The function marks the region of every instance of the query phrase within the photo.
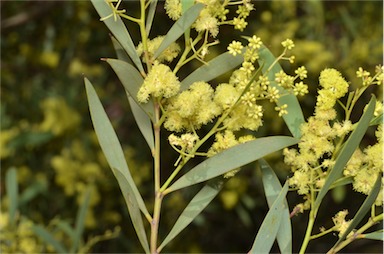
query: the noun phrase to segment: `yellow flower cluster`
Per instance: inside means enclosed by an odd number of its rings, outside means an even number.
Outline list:
[[[143,83],[138,92],[137,97],[139,102],[144,103],[148,102],[150,94],[151,95],[156,98],[169,98],[177,94],[180,88],[180,83],[178,79],[168,66],[157,62],[155,62],[151,70],[146,77]]]
[[[353,156],[346,166],[344,170],[344,176],[353,176],[353,188],[358,192],[368,195],[372,189],[376,179],[379,174],[383,172],[383,153],[382,124],[380,124],[376,132],[376,136],[378,141],[376,144],[369,146],[362,151],[360,149],[356,150]],[[381,186],[381,190],[376,200],[375,204],[378,206],[383,206],[383,183]]]
[[[200,129],[201,126],[210,122],[221,113],[220,107],[213,101],[214,91],[212,87],[207,82],[196,82],[191,85],[189,89],[170,99],[169,103],[166,107],[167,117],[164,123],[164,127],[169,130],[179,132],[183,130],[191,130],[189,131]]]
[[[333,69],[326,69],[321,72],[319,80],[320,86],[324,89],[321,89],[318,93],[316,108],[318,110],[328,110],[334,107],[337,100],[345,95],[348,91],[349,85],[337,70]]]
[[[11,225],[8,214],[0,211],[0,253],[42,253],[42,244],[38,240],[32,228],[33,222],[28,219],[23,217],[16,218],[16,222],[15,225]]]
[[[215,136],[215,140],[211,147],[208,151],[208,156],[212,156],[220,152],[225,150],[238,144],[244,143],[255,139],[252,135],[248,135],[240,137],[241,138],[236,138],[235,134],[231,131],[229,130],[225,130],[227,131],[217,133]]]
[[[166,0],[165,3],[164,7],[168,16],[173,20],[177,20],[181,17],[182,13],[182,8],[181,1],[179,0]]]
[[[159,36],[155,38],[147,41],[148,52],[148,56],[151,61],[157,60],[157,61],[161,63],[164,62],[170,62],[175,58],[177,57],[180,51],[180,46],[175,42],[171,43],[156,59],[153,59],[153,56],[161,44],[164,39],[164,36]],[[136,50],[139,56],[142,56],[143,62],[147,62],[144,56],[144,51],[143,44],[139,43]]]
[[[191,152],[196,142],[199,138],[196,134],[188,133],[184,133],[186,134],[183,134],[179,137],[173,134],[171,134],[168,138],[170,144],[174,147],[176,146],[181,148],[181,152],[188,151],[186,152]]]
[[[68,196],[75,196],[80,205],[83,201],[83,196],[84,196],[88,186],[92,186],[91,191],[90,207],[93,207],[98,204],[100,197],[98,190],[95,184],[104,178],[102,170],[97,162],[89,161],[85,148],[80,140],[74,140],[69,148],[64,148],[60,155],[54,156],[51,160],[51,164],[56,173],[55,176],[55,180],[56,184],[64,189],[64,193]],[[93,227],[97,225],[97,221],[94,213],[91,208],[87,216],[86,225],[89,227]]]
[[[81,120],[80,115],[76,111],[69,107],[63,98],[55,98],[51,97],[53,98],[48,98],[41,102],[41,107],[44,113],[44,119],[42,123],[37,127],[38,130],[44,132],[52,132],[53,134],[58,136],[63,134],[68,131],[75,129],[79,125]]]
[[[205,5],[204,9],[201,11],[197,19],[192,26],[197,32],[202,33],[208,32],[212,37],[216,37],[219,32],[219,26],[224,24],[228,24],[233,25],[235,29],[243,31],[247,24],[246,19],[254,8],[250,0],[239,1],[235,1],[207,0],[196,0],[195,3],[201,3]],[[181,17],[182,13],[182,7],[181,0],[165,0],[165,9],[168,16],[173,20],[177,20]],[[228,5],[238,5],[238,9],[236,11],[237,17],[234,17],[233,20],[227,21],[227,15],[229,12]]]
[[[9,146],[11,140],[15,138],[19,133],[19,129],[17,127],[13,127],[13,128],[5,130],[1,130],[0,135],[0,159],[3,159],[13,155],[14,151],[14,149],[13,148]]]
[[[351,221],[346,221],[345,218],[348,214],[348,211],[346,210],[342,210],[344,211],[339,211],[332,219],[335,226],[334,225],[334,230],[339,232],[339,237],[341,237],[350,225]],[[352,231],[351,233],[353,233]]]
[[[202,125],[208,123],[221,114],[228,114],[223,121],[223,125],[227,130],[236,131],[242,129],[256,130],[262,125],[263,109],[257,100],[263,100],[267,99],[275,103],[280,97],[279,90],[275,87],[270,86],[270,82],[266,76],[260,75],[258,81],[251,82],[252,77],[255,70],[254,64],[258,57],[258,51],[263,43],[258,36],[248,37],[248,44],[245,50],[247,57],[240,68],[232,73],[228,83],[223,83],[218,85],[215,92],[206,82],[197,82],[191,85],[190,89],[170,99],[165,107],[166,115],[166,119],[164,125],[168,130],[179,132],[185,130],[191,131],[199,129]],[[242,45],[237,42],[232,42],[228,49],[234,55],[241,52]],[[297,72],[297,77],[303,78],[307,75],[304,67],[300,67]],[[287,113],[286,104],[276,108],[280,116]]]
[[[296,75],[294,76],[289,75],[285,73],[285,72],[281,70],[281,71],[275,74],[275,81],[282,87],[291,92],[297,96],[303,96],[308,93],[308,86],[301,81],[297,82],[294,82],[298,79],[302,80],[306,78],[307,78],[307,72],[306,67],[302,66],[295,70]]]
[[[312,188],[316,190],[322,187],[329,171],[333,166],[335,162],[335,155],[340,147],[340,142],[353,130],[353,126],[350,120],[340,121],[336,120],[337,114],[334,108],[337,100],[345,95],[348,91],[348,84],[337,70],[331,69],[326,69],[320,73],[320,85],[322,89],[319,90],[315,110],[315,115],[309,118],[308,121],[301,126],[302,137],[297,149],[284,149],[285,163],[291,167],[293,175],[289,180],[290,186],[296,189],[300,195],[307,195]],[[376,132],[378,143],[365,148],[363,152],[359,149],[356,150],[344,169],[344,176],[353,176],[353,186],[356,191],[366,194],[369,194],[378,175],[383,172],[382,151],[382,125],[379,125],[377,133]],[[376,205],[383,205],[382,192],[376,200]]]

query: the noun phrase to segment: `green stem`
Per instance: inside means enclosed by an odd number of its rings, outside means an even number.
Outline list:
[[[173,71],[175,73],[177,73],[180,68],[185,64],[186,64],[186,60],[188,55],[192,49],[202,38],[202,33],[199,33],[197,37],[191,43],[190,41],[186,39],[185,44],[185,48],[183,53],[175,67]],[[191,60],[190,58],[189,62]]]
[[[308,245],[310,240],[311,240],[311,236],[314,224],[318,210],[318,207],[314,207],[314,205],[316,197],[316,193],[313,185],[311,185],[310,190],[311,206],[311,210],[309,215],[309,219],[305,236],[300,250],[299,254],[304,254],[306,249]],[[310,176],[310,182],[313,182],[313,171],[312,169]]]
[[[122,13],[120,13],[119,16],[121,16],[121,17],[133,22],[140,24],[141,20],[130,16]]]
[[[156,192],[155,196],[154,211],[153,218],[151,224],[151,230],[150,247],[150,251],[152,254],[156,254],[158,253],[157,249],[158,233],[159,223],[160,219],[161,207],[163,196],[161,192]]]
[[[151,64],[148,53],[148,44],[147,46],[148,36],[146,30],[146,26],[145,21],[146,17],[145,8],[145,0],[141,0],[140,2],[141,12],[139,25],[143,48],[144,57],[147,67],[147,72],[148,74],[151,68]]]
[[[158,192],[160,188],[160,125],[158,124],[160,117],[160,110],[159,105],[156,101],[155,104],[155,123],[153,127],[154,127],[155,148],[154,161],[154,174],[155,188],[155,192]]]
[[[154,166],[154,181],[155,197],[153,217],[151,221],[151,230],[150,245],[150,249],[151,253],[157,253],[158,230],[159,226],[160,217],[161,209],[161,205],[163,196],[160,191],[160,125],[158,124],[160,117],[160,107],[158,102],[155,102],[155,120],[154,129],[155,143]]]
[[[311,235],[314,223],[316,218],[317,210],[318,209],[311,209],[309,217],[309,221],[308,223],[306,232],[305,237],[300,250],[299,254],[304,254],[306,249],[308,245],[310,240],[311,240]]]
[[[310,240],[316,239],[325,235],[334,231],[335,231],[334,228],[336,227],[333,227],[320,233],[315,235],[312,235],[310,238]]]

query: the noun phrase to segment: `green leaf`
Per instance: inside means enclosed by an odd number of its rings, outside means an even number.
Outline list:
[[[378,230],[380,231],[371,232],[373,233],[364,234],[364,238],[366,239],[377,240],[383,241],[384,235],[384,231],[382,230]]]
[[[276,238],[276,236],[280,227],[281,221],[283,217],[284,212],[287,208],[285,202],[285,197],[287,193],[288,189],[288,182],[286,182],[284,186],[270,208],[257,234],[254,242],[252,248],[249,253],[260,254],[265,253],[269,253],[272,246]]]
[[[40,181],[36,181],[31,184],[20,194],[19,198],[19,202],[20,206],[21,206],[28,203],[29,202],[37,196],[42,193],[46,192],[47,190],[47,183]]]
[[[132,65],[133,64],[131,60],[124,49],[122,47],[118,41],[117,41],[115,37],[111,36],[112,43],[116,53],[116,55],[118,59],[126,62]]]
[[[177,220],[170,232],[161,244],[159,248],[161,250],[165,246],[172,240],[185,228],[200,214],[211,201],[215,198],[222,188],[224,180],[223,177],[218,177],[207,182],[203,188],[197,193],[184,210]]]
[[[152,128],[152,124],[150,119],[146,113],[137,103],[132,97],[126,89],[126,92],[131,109],[136,122],[140,130],[152,152],[153,152],[154,148],[154,140]],[[112,39],[118,59],[127,62],[128,58],[129,59],[125,53],[121,48],[119,43],[112,37]],[[136,79],[140,82],[142,82],[142,78],[141,77]],[[124,73],[119,71],[120,75],[125,75]],[[133,70],[133,74],[137,71]],[[127,86],[132,87],[128,85],[127,83]]]
[[[188,9],[192,7],[195,1],[193,0],[181,0],[182,10],[182,14],[184,14]]]
[[[300,105],[296,97],[277,84],[275,81],[275,74],[282,70],[281,66],[277,62],[268,73],[267,69],[277,60],[267,47],[262,46],[259,52],[259,57],[258,61],[260,66],[264,63],[263,69],[263,73],[266,74],[269,79],[271,86],[279,90],[280,94],[284,94],[278,100],[277,105],[280,106],[287,104],[288,106],[287,108],[288,114],[283,115],[283,118],[287,126],[294,137],[301,138],[300,127],[305,121]]]
[[[18,206],[19,201],[18,198],[18,188],[17,175],[17,171],[15,167],[11,167],[11,168],[7,170],[5,178],[6,190],[7,196],[8,194],[9,204],[9,217],[10,223],[13,227],[14,226],[16,222],[16,214]]]
[[[182,12],[183,15],[187,10],[193,6],[195,1],[193,0],[181,0]],[[185,35],[184,37],[186,42],[189,42],[190,38],[190,32],[191,28],[189,26],[189,28],[185,30]]]
[[[274,152],[288,146],[296,144],[299,140],[291,137],[281,136],[275,136],[273,137],[267,137],[261,138],[241,144],[237,145],[211,157],[199,164],[177,180],[174,184],[169,187],[167,192],[170,192],[179,189],[205,181],[220,175],[259,159],[270,153]]]
[[[45,242],[53,247],[57,253],[72,253],[65,249],[65,248],[60,242],[55,239],[53,235],[40,225],[32,225],[32,229],[36,235],[40,238]]]
[[[380,191],[382,180],[382,174],[379,174],[373,187],[370,193],[367,197],[362,205],[357,212],[350,224],[346,230],[336,243],[333,248],[334,248],[345,239],[350,232],[363,220],[366,215],[370,210],[372,206],[375,202]]]
[[[117,169],[113,169],[114,172],[119,183],[120,183],[120,187],[130,214],[131,219],[135,229],[137,235],[142,246],[146,253],[149,253],[149,246],[143,223],[142,217],[140,211],[139,205],[136,198],[135,198],[133,189],[132,189],[130,184],[127,181],[123,174]]]
[[[367,108],[354,131],[351,134],[348,139],[345,143],[340,152],[335,162],[335,164],[328,176],[316,199],[314,206],[317,209],[320,205],[322,200],[330,188],[333,183],[338,179],[339,179],[346,164],[354,152],[356,150],[366,131],[369,126],[370,121],[372,118],[374,112],[376,100],[374,96],[372,96]]]
[[[332,183],[332,185],[330,186],[330,190],[331,189],[341,186],[347,185],[353,183],[353,177],[351,176],[347,176],[349,177],[343,177],[339,179]]]
[[[60,220],[56,221],[55,222],[55,226],[56,224],[57,228],[64,232],[68,237],[72,238],[72,237],[75,233],[74,229],[73,229],[68,221]]]
[[[192,7],[187,10],[174,24],[170,29],[164,39],[155,53],[154,56],[155,60],[165,49],[167,49],[169,45],[176,41],[180,36],[184,34],[184,33],[193,23],[197,18],[198,17],[201,10],[203,9],[204,5],[200,3],[198,3]]]
[[[147,15],[146,26],[146,34],[149,35],[153,22],[154,17],[156,10],[158,0],[151,0],[148,13]]]
[[[115,169],[119,170],[126,180],[133,192],[135,198],[141,210],[146,216],[150,216],[149,215],[143,200],[133,180],[126,162],[122,148],[110,121],[92,85],[86,77],[85,79],[85,83],[91,116],[95,130],[97,136],[101,147],[111,169]],[[123,188],[122,184],[123,183],[119,182],[120,188]],[[114,173],[116,172],[112,170]]]
[[[25,131],[20,133],[13,139],[9,142],[8,146],[13,148],[14,149],[23,148],[27,146],[33,148],[31,147],[41,146],[47,143],[51,140],[52,140],[54,136],[52,132],[49,131],[40,133],[32,131],[28,130],[30,131]]]
[[[75,226],[74,229],[74,233],[72,236],[72,244],[71,248],[70,253],[74,253],[78,251],[82,237],[83,232],[84,230],[86,215],[89,207],[89,203],[91,194],[91,189],[92,188],[88,187],[85,193],[84,198],[82,201],[77,213]]]
[[[136,102],[148,115],[153,122],[154,116],[154,106],[151,100],[147,103],[144,104],[137,101],[137,94],[143,82],[143,79],[139,72],[131,65],[128,63],[120,60],[114,59],[106,59],[106,62],[110,65],[117,75],[122,83],[125,89]]]
[[[271,208],[272,205],[278,196],[282,189],[282,187],[278,178],[270,166],[264,159],[259,159],[260,168],[262,173],[262,177],[263,185],[269,207]],[[281,253],[285,253],[289,254],[292,253],[292,233],[290,216],[289,207],[287,202],[284,197],[284,204],[285,206],[282,216],[279,228],[277,234],[277,240]]]
[[[152,126],[152,121],[151,123],[150,119],[140,106],[138,106],[134,99],[127,93],[128,98],[130,106],[136,122],[152,153],[154,153],[154,138]]]
[[[113,17],[104,20],[104,22],[113,35],[118,41],[122,46],[130,57],[136,66],[140,71],[140,72],[144,72],[144,70],[140,59],[136,51],[134,44],[130,35],[123,22],[119,16],[117,16],[116,22]],[[100,0],[91,0],[91,1],[98,13],[101,18],[106,17],[112,13],[112,11],[106,1]]]
[[[383,123],[383,113],[382,113],[378,116],[373,118],[370,123],[370,126],[378,125]]]
[[[198,81],[203,81],[207,82],[233,69],[239,65],[243,62],[243,55],[232,56],[229,52],[225,52],[209,61],[206,65],[203,65],[190,74],[181,82],[181,86],[180,90],[183,91],[188,89],[191,84]]]

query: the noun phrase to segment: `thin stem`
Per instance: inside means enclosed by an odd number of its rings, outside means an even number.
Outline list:
[[[312,184],[310,189],[311,205],[311,210],[309,215],[309,219],[305,236],[299,253],[302,254],[304,254],[307,247],[311,239],[311,235],[314,224],[316,217],[318,209],[318,207],[314,207],[315,199],[315,195],[316,197],[315,191],[313,186]],[[313,182],[313,170],[310,175],[310,182]]]
[[[141,36],[143,48],[144,58],[147,66],[147,70],[148,74],[151,68],[151,64],[148,53],[148,47],[147,43],[148,37],[146,30],[145,19],[146,21],[145,4],[145,0],[141,0],[140,3],[141,10],[140,21],[139,23]]]
[[[306,249],[308,245],[310,240],[311,240],[311,235],[312,231],[316,216],[317,210],[318,209],[312,209],[310,212],[308,226],[307,224],[307,228],[304,240],[299,253],[302,254],[304,254]]]
[[[268,71],[271,71],[274,66],[278,61],[282,59],[282,58],[285,54],[286,53],[286,49],[284,49],[283,53],[277,57],[273,63],[271,64],[267,70],[264,75],[268,75],[266,74],[270,72]]]
[[[161,210],[161,206],[163,195],[159,190],[160,188],[160,125],[158,124],[160,117],[160,109],[159,102],[155,101],[155,118],[154,129],[155,143],[154,166],[154,181],[155,197],[153,217],[151,223],[150,249],[151,253],[157,253],[158,230],[159,226],[160,216]]]
[[[312,240],[323,236],[334,231],[334,227],[331,228],[320,233],[315,235],[312,235],[310,238],[310,240]]]
[[[160,117],[160,111],[159,104],[155,102],[155,123],[153,127],[154,129],[155,147],[154,166],[154,172],[155,188],[155,192],[158,192],[160,188],[160,125],[158,124]]]
[[[155,199],[154,207],[154,211],[153,218],[151,224],[151,230],[150,247],[150,251],[152,254],[156,254],[158,253],[157,248],[158,233],[159,223],[160,219],[161,207],[163,196],[161,192],[156,192]]]
[[[122,13],[120,13],[119,16],[126,19],[136,23],[140,24],[141,20],[130,16]]]
[[[192,49],[202,38],[202,33],[199,33],[197,37],[191,42],[188,40],[185,41],[185,48],[183,53],[175,67],[173,71],[175,73],[177,73],[180,68],[185,64],[186,64],[186,60],[188,55]],[[192,60],[191,57],[190,57],[188,61]]]

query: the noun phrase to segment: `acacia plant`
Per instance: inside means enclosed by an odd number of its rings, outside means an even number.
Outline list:
[[[220,191],[227,180],[236,175],[242,165],[259,160],[266,197],[270,208],[257,234],[250,252],[268,253],[276,239],[282,253],[292,253],[291,215],[309,210],[309,221],[300,252],[304,253],[309,241],[334,231],[340,232],[338,242],[330,249],[330,253],[336,252],[355,239],[364,237],[377,238],[380,232],[364,235],[365,231],[383,219],[382,214],[377,214],[376,206],[382,206],[381,197],[377,195],[382,188],[381,127],[377,133],[379,143],[361,151],[358,146],[368,127],[382,122],[381,104],[373,96],[359,121],[352,124],[350,117],[357,101],[368,86],[381,84],[383,79],[383,69],[379,67],[374,76],[363,70],[357,71],[363,82],[362,88],[348,94],[348,85],[339,72],[333,69],[325,69],[320,76],[320,87],[314,116],[305,121],[297,97],[308,94],[308,87],[303,81],[307,76],[306,68],[302,66],[292,75],[286,74],[280,65],[280,61],[293,62],[295,57],[289,53],[295,45],[291,39],[283,40],[281,52],[276,58],[257,35],[245,36],[238,40],[233,40],[227,47],[228,51],[214,57],[210,56],[210,49],[219,43],[217,37],[221,26],[232,26],[241,32],[247,25],[247,18],[254,7],[250,0],[166,0],[164,7],[167,14],[175,22],[165,35],[152,35],[151,31],[158,0],[139,0],[140,13],[138,18],[121,8],[122,0],[92,0],[93,5],[110,31],[118,59],[104,58],[116,73],[123,85],[136,122],[152,154],[153,166],[153,210],[149,211],[132,177],[116,134],[90,81],[85,78],[85,83],[92,121],[103,152],[119,184],[140,243],[146,253],[158,253],[199,215]],[[369,195],[351,222],[345,220],[346,212],[339,212],[333,219],[336,226],[313,235],[313,227],[321,202],[331,188],[352,183],[356,190]],[[202,187],[186,207],[166,236],[159,235],[159,224],[161,217],[163,201],[172,193],[202,182]],[[262,126],[265,107],[273,107],[276,111],[276,117],[282,117],[292,136],[257,137],[257,130]],[[262,157],[284,148],[285,163],[291,167],[293,174],[282,187],[274,171]],[[167,165],[172,173],[162,177],[160,144],[162,138],[168,139],[169,144],[179,156],[176,162]],[[288,204],[285,197],[289,188],[304,196],[304,202],[296,206],[290,215]],[[123,20],[136,24],[140,32],[140,43],[135,45]],[[180,70],[189,70],[191,61],[198,61],[201,65],[181,80]],[[209,82],[226,73],[230,79],[213,87]],[[357,230],[355,228],[371,208],[371,216],[367,224]],[[207,158],[189,170],[186,164],[197,157]],[[344,121],[340,117],[335,108],[338,104],[344,111]],[[172,133],[166,137],[161,136],[162,127]],[[248,130],[253,135],[244,135],[242,130]],[[149,224],[150,232],[146,232],[145,222]],[[339,100],[347,95],[346,104]]]

